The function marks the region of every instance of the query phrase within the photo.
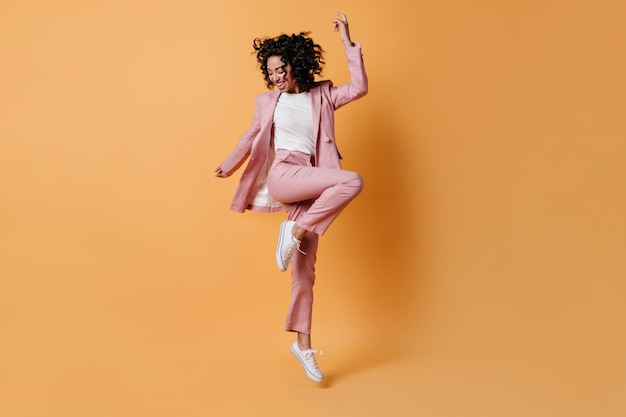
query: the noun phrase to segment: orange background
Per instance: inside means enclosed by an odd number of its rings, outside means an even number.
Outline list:
[[[0,415],[8,417],[267,416],[618,417],[626,415],[625,305],[626,195],[625,53],[625,8],[619,0],[382,2],[376,1],[263,2],[251,1],[1,1],[0,6],[0,275]],[[319,386],[307,380],[288,350],[294,336],[282,330],[289,294],[289,275],[277,272],[273,254],[280,214],[234,213],[227,209],[240,172],[228,180],[214,179],[212,173],[250,123],[254,96],[266,90],[251,52],[252,38],[308,30],[326,50],[326,77],[343,84],[349,78],[340,41],[330,25],[337,9],[349,15],[353,40],[362,42],[370,83],[370,95],[337,112],[337,135],[347,168],[361,172],[367,187],[320,241],[313,344],[326,352],[318,361],[328,380]]]

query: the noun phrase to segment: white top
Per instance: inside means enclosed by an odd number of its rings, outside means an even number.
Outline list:
[[[274,112],[274,146],[275,150],[282,149],[302,152],[311,155],[315,154],[315,141],[313,135],[312,110],[311,98],[309,92],[304,92],[295,94],[287,93],[281,93]]]

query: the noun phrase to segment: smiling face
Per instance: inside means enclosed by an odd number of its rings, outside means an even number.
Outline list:
[[[300,88],[293,76],[290,65],[283,62],[279,56],[271,56],[267,61],[267,69],[270,80],[281,92],[292,93],[300,93]]]

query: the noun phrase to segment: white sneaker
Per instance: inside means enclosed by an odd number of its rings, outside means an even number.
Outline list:
[[[293,237],[292,230],[296,222],[289,220],[281,222],[280,231],[276,252],[276,259],[280,271],[286,271],[290,260],[295,250],[297,249],[304,254],[299,248],[301,241]]]
[[[299,361],[303,367],[306,374],[310,379],[316,382],[321,382],[324,378],[316,362],[315,355],[316,354],[322,355],[324,353],[321,351],[309,349],[304,351],[300,350],[296,340],[291,346],[291,350],[294,355]]]

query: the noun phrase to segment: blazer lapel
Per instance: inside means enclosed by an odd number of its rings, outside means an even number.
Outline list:
[[[313,138],[317,141],[318,139],[320,123],[321,111],[321,90],[319,86],[318,86],[311,89],[310,97],[311,95],[312,112],[313,134],[314,134]]]
[[[265,96],[267,100],[263,108],[263,113],[261,119],[261,126],[265,126],[273,124],[273,118],[274,112],[280,93],[278,90],[273,90]]]

